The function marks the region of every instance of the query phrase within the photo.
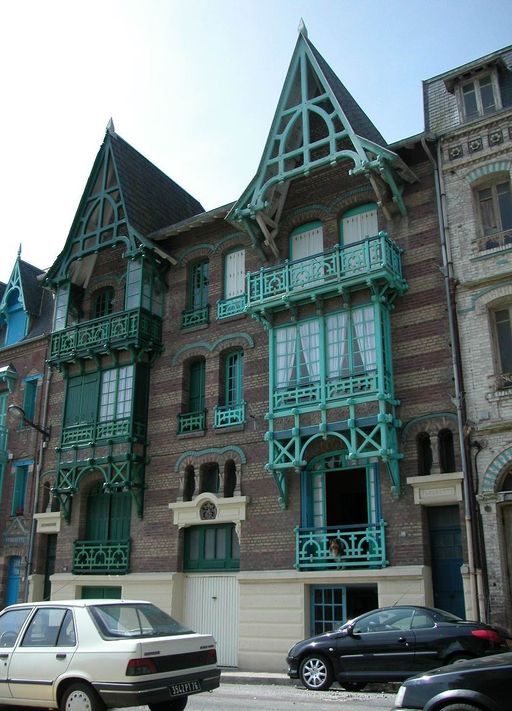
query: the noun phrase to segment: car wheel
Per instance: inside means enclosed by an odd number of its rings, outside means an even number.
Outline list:
[[[463,702],[459,703],[455,702],[456,703],[450,704],[447,706],[443,706],[441,711],[481,711],[480,707],[475,706],[472,704],[465,703]]]
[[[169,702],[162,702],[154,704],[148,704],[150,711],[184,711],[188,701],[188,696],[184,696]]]
[[[315,655],[310,655],[301,662],[299,673],[301,681],[305,687],[311,690],[325,690],[331,687],[333,676],[331,666],[323,657]]]
[[[94,689],[88,683],[74,683],[65,690],[60,706],[61,711],[104,711],[106,707]]]
[[[366,685],[366,683],[362,682],[344,681],[343,682],[339,682],[341,687],[348,691],[359,691],[363,689]]]
[[[456,654],[446,661],[446,664],[450,664],[463,661],[470,660],[475,658],[473,655],[469,654]]]

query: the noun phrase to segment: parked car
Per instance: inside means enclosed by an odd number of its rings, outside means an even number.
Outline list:
[[[465,621],[450,613],[433,608],[405,605],[398,605],[374,610],[349,621],[336,630],[309,638],[296,644],[289,650],[287,661],[289,666],[288,673],[291,679],[299,678],[305,687],[312,690],[324,690],[329,688],[335,680],[346,690],[362,689],[367,682],[402,681],[409,677],[424,671],[459,660],[468,659],[505,651],[508,647],[502,634],[498,629],[480,622]]]
[[[148,705],[151,711],[183,711],[189,695],[219,687],[220,671],[217,665],[215,642],[211,635],[194,633],[148,601],[74,600],[17,604],[5,608],[0,615],[0,704],[54,708],[64,711],[102,711],[106,708]]]
[[[449,665],[409,679],[400,687],[396,697],[394,711],[512,711],[512,653],[510,652]]]

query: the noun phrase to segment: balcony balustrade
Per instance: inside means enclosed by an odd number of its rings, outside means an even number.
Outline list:
[[[246,289],[247,311],[262,306],[276,306],[287,300],[298,300],[315,293],[326,293],[334,288],[348,287],[364,282],[369,278],[386,280],[402,291],[407,287],[402,275],[400,247],[383,232],[377,235],[347,246],[338,246],[314,256],[289,262],[248,274],[246,278]]]
[[[296,569],[303,570],[353,569],[372,568],[382,568],[387,566],[385,547],[385,522],[381,521],[376,524],[364,524],[345,526],[337,526],[310,528],[296,528]]]
[[[74,542],[73,561],[73,574],[123,574],[129,572],[130,545],[130,540],[120,541],[82,541],[78,540]]]
[[[240,404],[228,406],[219,406],[215,407],[214,416],[214,427],[216,429],[245,423],[245,402],[240,403]]]
[[[246,299],[244,294],[227,299],[221,300],[217,302],[217,319],[220,320],[245,312]]]
[[[130,418],[126,419],[93,423],[83,423],[66,427],[62,430],[61,447],[78,446],[85,446],[89,444],[93,444],[99,441],[117,438],[126,438],[130,436],[134,436],[138,438],[144,438],[146,430],[144,423],[134,422],[132,427],[132,422]]]
[[[87,357],[92,354],[130,347],[146,350],[154,350],[160,347],[162,342],[162,325],[159,317],[143,309],[134,309],[87,321],[52,333],[50,345],[50,362],[70,361],[80,357]]]
[[[186,310],[182,312],[182,317],[181,328],[188,328],[209,323],[209,305],[202,308]]]
[[[186,434],[196,432],[204,432],[206,425],[206,412],[204,409],[203,411],[187,413],[182,413],[178,415],[178,434]]]

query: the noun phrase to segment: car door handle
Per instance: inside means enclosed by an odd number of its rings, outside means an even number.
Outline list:
[[[408,642],[406,638],[402,636],[398,638],[398,642],[404,644],[408,644]]]
[[[64,653],[57,653],[56,656],[57,659],[64,659],[68,656]]]

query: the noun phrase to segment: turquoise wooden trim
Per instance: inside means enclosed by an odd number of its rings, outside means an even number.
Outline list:
[[[5,314],[6,310],[7,310],[11,292],[18,290],[18,300],[22,306],[23,310],[26,314],[25,294],[24,296],[19,264],[20,256],[18,255],[8,281],[0,303],[0,314]]]
[[[497,484],[499,480],[512,463],[512,446],[499,453],[493,460],[488,467],[483,478],[482,487],[482,493],[496,493]]]
[[[7,383],[8,390],[9,394],[13,392],[15,383],[18,377],[17,371],[9,365],[2,368],[0,368],[0,382],[4,382]]]
[[[221,320],[236,315],[245,313],[246,299],[245,294],[217,301],[217,320]]]
[[[125,574],[129,572],[130,551],[131,545],[130,540],[122,541],[102,541],[76,540],[73,545],[72,570],[73,574]]]
[[[187,450],[180,455],[176,461],[175,467],[175,471],[179,472],[184,461],[192,459],[203,459],[206,457],[210,457],[213,459],[223,457],[229,453],[233,453],[241,464],[247,464],[247,458],[244,449],[236,445],[232,445],[221,448],[212,447],[199,450]]]
[[[214,428],[219,429],[236,425],[242,425],[245,421],[245,413],[246,405],[245,401],[240,403],[231,405],[216,406],[214,410]]]
[[[218,349],[223,343],[237,339],[242,339],[247,344],[245,348],[254,348],[254,339],[250,334],[243,332],[234,332],[236,333],[227,334],[217,339],[211,343],[205,342],[199,342],[186,345],[179,349],[172,358],[172,365],[176,365],[188,351],[205,350],[211,353]]]
[[[500,161],[481,166],[473,170],[466,175],[466,179],[470,184],[485,176],[498,172],[504,172],[508,173],[510,178],[510,172],[512,169],[512,160],[503,160],[505,161]]]
[[[181,326],[182,329],[191,328],[200,325],[207,324],[210,322],[209,315],[209,304],[199,309],[194,308],[182,311]]]
[[[296,569],[301,570],[358,569],[381,568],[387,567],[389,563],[386,558],[385,531],[386,523],[382,520],[376,523],[369,523],[364,526],[335,526],[310,528],[302,527],[295,529],[296,537]],[[340,542],[343,553],[338,557],[333,557],[329,550],[329,542],[334,539]]]

